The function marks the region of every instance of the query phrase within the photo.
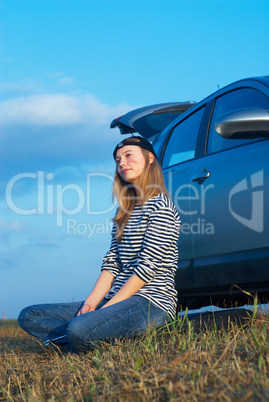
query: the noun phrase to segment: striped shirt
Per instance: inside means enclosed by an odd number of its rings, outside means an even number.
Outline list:
[[[143,207],[139,205],[134,206],[132,213],[126,226],[120,244],[116,239],[116,226],[113,225],[111,247],[104,258],[101,270],[108,270],[115,278],[114,285],[105,298],[109,299],[114,296],[127,280],[134,274],[147,283],[138,291],[135,294],[147,299],[160,308],[165,311],[173,318],[175,314],[177,302],[177,292],[175,289],[175,275],[177,267],[178,255],[177,241],[179,236],[180,220],[178,213],[173,203],[168,197],[163,194],[158,194],[144,203]]]

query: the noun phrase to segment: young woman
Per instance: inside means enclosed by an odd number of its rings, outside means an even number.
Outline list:
[[[177,211],[167,193],[161,169],[152,146],[147,140],[141,137],[129,137],[116,146],[113,155],[116,162],[116,169],[113,188],[113,194],[119,205],[114,219],[111,246],[103,261],[100,275],[91,293],[84,302],[30,306],[22,310],[18,319],[20,326],[27,332],[37,337],[60,344],[67,343],[75,352],[86,351],[92,348],[101,340],[134,336],[145,331],[151,326],[160,327],[167,321],[175,317],[177,298],[174,282],[178,256],[177,242],[179,233],[180,221]]]

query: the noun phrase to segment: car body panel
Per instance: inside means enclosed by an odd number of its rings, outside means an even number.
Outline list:
[[[269,237],[268,228],[269,217],[264,200],[268,200],[269,178],[268,166],[264,168],[262,162],[268,154],[269,148],[269,143],[264,141],[253,144],[255,146],[246,145],[244,151],[245,161],[240,160],[240,166],[244,169],[238,169],[238,164],[235,154],[236,149],[219,155],[210,155],[205,162],[203,157],[195,162],[192,171],[201,170],[206,166],[211,173],[210,177],[201,185],[195,183],[200,196],[204,201],[202,208],[197,199],[190,197],[190,211],[198,211],[194,215],[182,217],[183,222],[188,223],[189,218],[192,231],[192,249],[190,254],[181,252],[177,277],[178,288],[181,294],[186,293],[190,296],[190,289],[198,288],[213,293],[220,287],[226,286],[227,293],[234,284],[240,285],[241,288],[250,291],[254,289],[253,284],[262,281],[262,286],[268,286],[269,277],[269,265],[267,260],[267,270],[262,272],[260,265],[264,263],[265,256],[269,257],[268,241]],[[181,244],[190,243],[190,234],[181,233]],[[227,165],[234,172],[234,176],[227,176]],[[249,160],[256,160],[257,164],[250,164]],[[184,269],[184,274],[180,274],[180,269]],[[216,169],[216,159],[219,163]]]

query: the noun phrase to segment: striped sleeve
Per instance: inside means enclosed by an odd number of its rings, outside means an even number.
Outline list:
[[[101,267],[101,272],[102,270],[106,270],[108,271],[115,277],[121,272],[122,268],[120,259],[118,251],[118,244],[116,238],[116,228],[114,224],[112,231],[112,234],[111,245],[109,250],[106,254],[103,260],[102,266]]]
[[[163,263],[166,259],[167,254],[172,244],[174,244],[178,237],[179,227],[179,221],[175,215],[175,211],[168,206],[164,207],[161,207],[153,211],[150,215],[141,250],[138,256],[137,263],[134,269],[134,272],[139,278],[148,283],[159,273],[168,268],[163,266]]]

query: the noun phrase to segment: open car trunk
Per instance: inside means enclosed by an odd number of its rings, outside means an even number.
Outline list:
[[[149,139],[162,131],[174,120],[181,114],[194,105],[196,102],[175,102],[173,103],[166,103],[153,105],[140,108],[131,111],[113,120],[110,127],[112,128],[119,127],[121,134],[139,133],[143,137]]]

